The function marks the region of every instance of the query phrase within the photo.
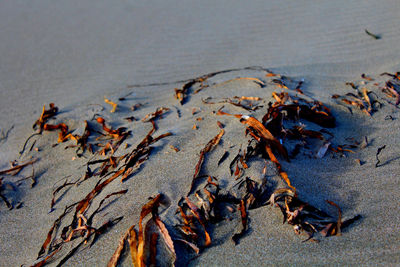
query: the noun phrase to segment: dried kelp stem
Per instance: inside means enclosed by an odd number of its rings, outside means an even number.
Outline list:
[[[33,165],[34,163],[38,161],[38,159],[34,159],[30,161],[23,164],[18,165],[9,169],[8,169],[1,171],[0,170],[0,175],[6,174],[10,174],[12,172],[20,170],[25,167],[29,165]]]

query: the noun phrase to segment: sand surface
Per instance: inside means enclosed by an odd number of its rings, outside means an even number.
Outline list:
[[[130,123],[122,119],[129,116],[141,118],[158,107],[167,107],[171,109],[157,124],[157,135],[171,131],[173,135],[156,143],[150,156],[137,173],[123,184],[118,179],[108,186],[96,201],[114,191],[128,189],[128,193],[111,203],[98,217],[97,226],[108,219],[123,215],[124,219],[100,238],[93,247],[83,249],[74,255],[64,266],[105,266],[113,253],[121,236],[133,224],[137,224],[141,208],[149,197],[161,192],[170,198],[171,205],[161,216],[171,228],[176,222],[174,214],[178,200],[188,192],[199,153],[206,143],[218,133],[217,119],[226,125],[223,141],[208,157],[201,172],[218,176],[228,185],[232,182],[226,174],[226,166],[217,167],[216,163],[226,150],[232,151],[227,164],[237,152],[246,127],[233,118],[216,116],[212,113],[224,104],[204,105],[201,100],[207,97],[257,96],[264,98],[266,108],[272,92],[281,90],[269,82],[263,70],[241,70],[215,76],[209,80],[210,87],[191,97],[182,107],[174,97],[174,88],[184,85],[182,81],[220,70],[253,66],[261,66],[298,80],[305,78],[304,92],[326,103],[337,119],[337,127],[332,130],[336,144],[342,144],[350,137],[360,140],[367,135],[370,145],[344,157],[333,157],[332,152],[321,159],[298,157],[290,163],[282,163],[302,199],[323,210],[335,212],[324,200],[329,199],[339,204],[345,218],[359,214],[363,217],[338,237],[322,238],[320,243],[303,242],[283,220],[280,211],[267,206],[249,211],[250,231],[236,247],[230,239],[240,221],[236,219],[213,226],[213,245],[189,263],[194,266],[333,265],[397,265],[400,261],[399,206],[399,109],[385,101],[379,86],[367,85],[382,98],[383,106],[371,118],[354,108],[353,114],[330,98],[332,94],[345,94],[352,89],[344,83],[350,81],[361,82],[360,74],[366,73],[382,85],[387,78],[378,75],[383,72],[400,72],[400,5],[395,1],[293,1],[176,1],[77,1],[59,2],[39,0],[35,1],[3,1],[0,6],[0,170],[8,168],[10,161],[17,159],[21,162],[32,157],[40,159],[35,165],[37,184],[33,189],[27,180],[8,194],[13,203],[24,202],[20,209],[9,210],[0,202],[0,266],[32,265],[51,225],[65,206],[85,197],[98,181],[94,178],[67,192],[55,206],[55,211],[48,213],[53,189],[68,177],[75,180],[83,175],[89,156],[72,160],[76,152],[62,144],[52,148],[57,141],[57,133],[47,132],[37,139],[36,146],[41,150],[25,153],[20,159],[18,153],[27,137],[33,133],[32,125],[39,116],[43,105],[53,102],[61,109],[55,122],[66,122],[71,129],[82,129],[84,120],[91,120],[96,113],[101,114],[114,127],[127,126],[133,133],[125,142],[136,146],[151,128],[151,124],[138,121]],[[250,81],[223,82],[236,77],[254,77],[264,80],[268,86],[262,88]],[[109,113],[110,106],[103,102],[104,95],[114,101],[130,93],[127,99],[119,102],[118,112]],[[31,173],[28,166],[18,177],[4,176],[4,181],[12,184]],[[375,168],[377,148],[387,145],[380,156],[383,166]],[[267,110],[260,109],[250,114],[260,120]],[[234,113],[245,113],[239,108],[227,105],[225,110]],[[365,34],[365,29],[382,36],[378,41]],[[129,106],[142,102],[144,107],[132,113]],[[128,255],[121,262],[122,266],[132,266]],[[192,108],[201,108],[201,112],[193,116]],[[169,145],[177,146],[181,150],[175,153]],[[354,159],[361,159],[366,164],[359,166]],[[252,162],[253,168],[257,170],[258,162]],[[395,120],[384,120],[390,114]],[[175,108],[182,112],[179,119]],[[196,123],[198,130],[191,129]]]

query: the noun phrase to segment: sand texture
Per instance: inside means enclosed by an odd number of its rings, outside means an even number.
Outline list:
[[[63,266],[106,266],[117,247],[120,239],[131,225],[138,224],[142,206],[160,192],[168,198],[159,209],[161,218],[174,238],[179,238],[177,204],[188,194],[201,151],[221,130],[216,121],[223,123],[224,133],[218,145],[206,155],[199,174],[216,176],[223,192],[233,192],[238,181],[230,172],[229,164],[252,137],[245,135],[246,126],[235,117],[215,115],[221,108],[226,113],[250,115],[261,121],[273,99],[272,92],[288,92],[293,95],[300,95],[294,89],[300,80],[306,98],[323,101],[336,119],[336,127],[330,129],[332,147],[359,142],[350,152],[337,153],[330,150],[321,158],[315,158],[320,143],[304,148],[289,162],[277,156],[301,199],[337,218],[337,210],[325,200],[336,202],[341,208],[344,220],[360,214],[360,219],[344,229],[341,236],[316,237],[320,242],[302,242],[308,236],[295,234],[292,226],[283,223],[282,211],[267,205],[248,210],[249,228],[236,246],[231,238],[241,226],[240,214],[233,205],[233,212],[217,223],[207,225],[213,243],[197,255],[180,242],[174,240],[178,266],[361,265],[398,265],[400,261],[399,207],[400,139],[400,111],[395,99],[381,91],[390,77],[379,74],[400,72],[400,5],[395,1],[221,1],[50,1],[33,1],[7,1],[0,4],[0,171],[9,168],[12,160],[23,163],[33,158],[38,160],[34,165],[36,184],[32,189],[30,179],[17,181],[31,174],[32,167],[28,166],[15,176],[4,174],[2,192],[15,207],[10,211],[4,202],[0,202],[0,266],[30,266],[35,263],[39,251],[53,222],[61,215],[65,207],[84,198],[104,178],[94,177],[59,193],[52,212],[50,206],[53,190],[65,181],[76,181],[86,173],[86,162],[106,157],[86,152],[78,158],[75,148],[65,148],[76,143],[71,140],[58,144],[56,131],[45,131],[31,140],[23,154],[19,155],[26,139],[34,132],[31,125],[39,118],[43,106],[53,102],[60,110],[51,123],[65,123],[73,133],[82,135],[86,119],[94,130],[89,142],[94,143],[102,130],[95,118],[102,117],[112,129],[124,127],[131,132],[114,155],[119,156],[132,151],[152,128],[151,122],[142,122],[143,117],[161,107],[170,109],[155,121],[157,128],[153,137],[170,132],[170,136],[153,143],[148,159],[123,182],[118,178],[112,182],[94,199],[89,211],[93,211],[104,197],[113,192],[129,190],[124,194],[107,199],[106,206],[93,218],[93,226],[98,227],[107,221],[123,215],[123,219],[102,235],[91,247],[83,245]],[[288,186],[279,176],[274,163],[259,156],[247,161],[249,166],[242,178],[248,177],[259,182],[267,182],[271,191]],[[361,91],[364,86],[375,103],[371,117],[353,105],[350,111],[347,105],[331,96],[356,92],[347,82],[353,82]],[[227,103],[226,99],[236,96],[257,97],[260,108],[253,111]],[[216,74],[190,88],[182,105],[175,97],[175,88],[180,88],[190,80],[209,73]],[[78,239],[66,244],[48,265],[55,266],[78,243]],[[171,257],[160,241],[157,260],[159,266],[171,266]],[[269,71],[289,78],[288,89],[278,87]],[[133,266],[128,250],[121,257],[120,266]],[[324,127],[303,121],[308,129],[318,131]],[[115,112],[110,112],[111,106],[103,101],[105,97],[118,105]],[[203,187],[207,180],[201,177],[195,188]],[[378,40],[366,34],[365,29],[380,36]],[[224,153],[229,152],[227,159],[217,165]],[[376,167],[378,149],[384,146],[379,155],[380,164]],[[73,213],[66,216],[64,225],[71,220]],[[283,145],[292,150],[290,143],[283,140]],[[131,106],[141,103],[140,107],[132,111]],[[369,145],[362,146],[365,135]],[[129,121],[124,119],[131,116],[138,120]],[[374,80],[362,78],[363,73]]]

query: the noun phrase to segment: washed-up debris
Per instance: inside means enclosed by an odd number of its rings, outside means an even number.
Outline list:
[[[365,33],[370,36],[376,40],[382,39],[381,38],[381,36],[379,35],[374,34],[370,32],[366,29],[365,28]]]
[[[114,102],[110,100],[105,97],[104,98],[104,102],[112,106],[112,110],[111,108],[110,112],[113,113],[115,112],[117,108],[117,104]]]
[[[378,155],[386,148],[386,145],[382,145],[384,146],[379,147],[376,153],[376,161],[377,161],[375,165],[376,168],[381,166],[379,164],[381,163],[379,157],[378,159]]]
[[[165,225],[160,218],[158,214],[158,208],[164,196],[162,194],[158,194],[142,207],[139,222],[139,229],[137,233],[133,225],[131,226],[121,239],[115,252],[109,262],[107,266],[116,266],[121,255],[126,240],[127,240],[130,248],[132,260],[134,266],[157,266],[156,261],[157,244],[159,233],[152,233],[151,236],[150,241],[145,238],[149,236],[146,232],[148,228],[143,226],[143,221],[147,215],[152,214],[152,218],[151,219],[157,227],[164,242],[172,257],[173,261],[177,260],[173,241]],[[145,252],[148,248],[150,253]],[[149,246],[145,245],[149,242]]]
[[[221,129],[219,133],[214,138],[209,141],[205,147],[201,150],[199,159],[197,164],[196,165],[195,170],[192,181],[191,187],[189,191],[188,195],[192,192],[193,188],[194,185],[199,174],[201,170],[202,165],[204,161],[205,155],[211,151],[220,141],[225,132],[224,129]]]
[[[298,181],[290,179],[291,162],[301,155],[319,159],[337,154],[352,153],[369,145],[366,136],[362,142],[351,141],[338,145],[333,134],[326,129],[336,127],[336,120],[328,106],[308,96],[303,90],[306,80],[280,75],[258,66],[214,72],[182,82],[182,88],[175,88],[175,97],[182,105],[197,93],[211,85],[210,78],[220,74],[241,70],[255,70],[267,72],[263,79],[252,77],[237,77],[215,85],[241,81],[248,81],[261,88],[272,85],[283,90],[272,94],[273,102],[267,103],[264,96],[236,96],[217,99],[205,98],[202,104],[230,104],[232,109],[241,109],[252,114],[233,114],[223,111],[224,106],[214,112],[223,122],[217,121],[219,131],[201,150],[195,166],[188,193],[178,202],[175,228],[169,225],[170,221],[161,219],[158,210],[167,196],[159,194],[152,198],[142,207],[137,230],[133,224],[116,242],[116,249],[107,266],[118,266],[124,256],[124,250],[129,247],[133,266],[159,266],[160,260],[169,261],[171,265],[178,263],[176,242],[190,250],[184,252],[197,254],[217,243],[213,233],[219,222],[236,219],[238,228],[230,234],[235,246],[243,239],[251,236],[251,211],[266,205],[278,208],[283,216],[283,221],[291,225],[296,234],[305,233],[308,240],[317,242],[320,236],[339,236],[343,229],[362,217],[358,215],[350,219],[344,219],[339,205],[327,199],[328,204],[337,210],[332,214],[321,210],[302,200],[295,186]],[[172,135],[171,131],[154,137],[157,130],[156,121],[169,111],[171,107],[161,107],[143,117],[142,121],[126,124],[137,120],[135,114],[116,123],[100,114],[94,114],[95,122],[85,121],[82,135],[75,134],[65,122],[49,123],[59,110],[53,103],[47,111],[44,106],[41,115],[34,125],[40,135],[44,131],[58,131],[58,144],[69,141],[76,141],[65,148],[76,147],[84,154],[86,150],[92,151],[92,145],[99,148],[83,166],[87,168],[77,180],[66,179],[51,192],[50,212],[54,211],[66,194],[89,179],[98,179],[93,187],[77,202],[68,205],[53,223],[39,251],[37,261],[33,266],[42,266],[49,263],[63,265],[80,250],[89,248],[105,233],[126,216],[118,214],[115,218],[104,219],[100,216],[104,209],[109,208],[116,198],[123,198],[129,189],[119,189],[108,192],[110,184],[118,178],[123,186],[130,186],[126,181],[134,175],[151,154],[154,144],[160,140]],[[377,96],[372,90],[354,83],[348,83],[355,91],[342,96],[334,94],[333,98],[347,105],[356,107],[369,115],[377,110]],[[179,110],[175,107],[179,118],[188,112],[195,123],[193,129],[202,129],[208,120],[205,110],[200,107]],[[136,147],[129,142],[131,134],[127,127],[135,127],[139,124],[149,127],[141,122],[150,122],[152,127]],[[386,94],[396,98],[396,106],[400,100],[397,82],[400,74],[383,73],[391,79],[382,90]],[[225,134],[232,127],[243,127],[243,143],[232,145]],[[226,175],[216,177],[203,173],[207,164],[226,170]],[[13,166],[9,169],[0,171],[0,175],[12,175],[35,162],[33,161]],[[262,159],[260,171],[265,179],[249,176],[254,160]],[[280,186],[272,188],[266,178],[270,176],[271,167],[277,180]],[[218,161],[209,163],[205,160],[214,149],[221,155]],[[0,177],[0,197],[9,208],[13,204],[2,194],[4,185]],[[171,259],[160,259],[160,240]],[[363,73],[362,82],[369,85],[373,78]],[[116,112],[117,104],[104,97],[105,102],[113,107],[111,112]],[[382,146],[376,153],[376,167],[381,166],[378,156],[386,146]],[[174,145],[169,144],[165,146],[177,153],[181,150]],[[231,179],[235,185],[230,187],[222,179]],[[131,107],[134,112],[143,105],[139,103]],[[111,127],[123,121],[126,127]],[[118,99],[125,102],[131,93]],[[237,154],[230,157],[234,146]],[[237,120],[229,121],[234,116]],[[230,163],[224,163],[229,158]],[[266,111],[259,116],[262,110]]]

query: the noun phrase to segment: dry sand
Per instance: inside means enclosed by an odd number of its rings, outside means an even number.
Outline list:
[[[50,1],[8,1],[0,4],[0,128],[3,134],[10,129],[8,137],[0,142],[0,169],[8,168],[8,162],[17,158],[24,141],[32,132],[31,126],[40,114],[42,105],[55,102],[61,111],[56,120],[66,122],[72,130],[81,127],[85,119],[90,120],[95,113],[101,113],[115,127],[123,125],[133,131],[127,143],[136,145],[152,126],[139,122],[128,123],[121,119],[131,115],[141,118],[162,105],[172,110],[159,122],[157,135],[171,130],[174,135],[154,144],[156,148],[137,174],[124,183],[115,180],[101,195],[123,189],[130,190],[104,210],[97,222],[121,215],[125,218],[102,237],[92,248],[82,250],[69,260],[65,266],[104,266],[116,248],[119,239],[129,226],[138,222],[141,207],[149,197],[161,192],[169,196],[172,206],[161,215],[167,224],[173,225],[176,202],[188,191],[199,151],[218,131],[215,121],[220,119],[227,127],[220,146],[210,155],[202,172],[222,176],[228,185],[230,180],[215,163],[225,151],[242,140],[244,127],[234,119],[214,116],[211,112],[223,104],[204,107],[200,99],[208,96],[227,97],[237,95],[260,96],[268,100],[276,86],[268,84],[266,88],[260,88],[250,81],[235,82],[206,88],[181,107],[173,97],[173,88],[183,86],[175,81],[188,79],[218,70],[258,65],[297,79],[305,78],[304,91],[329,105],[338,122],[338,127],[333,130],[337,144],[343,143],[347,137],[361,138],[368,135],[371,145],[345,158],[333,158],[329,154],[321,159],[298,158],[290,163],[283,163],[301,198],[322,209],[335,213],[323,200],[329,199],[341,205],[345,218],[360,214],[363,218],[338,237],[323,238],[320,243],[302,242],[287,224],[282,225],[282,214],[268,206],[250,211],[250,232],[235,247],[230,238],[239,221],[235,220],[216,226],[212,235],[215,244],[190,263],[195,266],[298,265],[396,265],[400,263],[399,207],[399,110],[385,101],[383,107],[370,118],[356,110],[352,116],[346,108],[333,101],[330,95],[347,93],[350,89],[344,82],[360,80],[360,74],[365,73],[383,82],[379,73],[400,71],[400,5],[395,1],[324,1],[317,4],[313,1],[218,1],[187,1],[183,4],[178,1],[112,1],[81,1],[60,2]],[[23,158],[37,157],[41,160],[35,165],[37,184],[32,190],[29,182],[23,183],[11,197],[14,204],[20,201],[24,203],[22,208],[10,211],[0,202],[0,266],[32,265],[51,225],[66,205],[83,198],[97,182],[93,179],[68,191],[57,204],[54,212],[48,214],[52,190],[55,184],[68,175],[75,180],[84,173],[85,157],[72,161],[74,150],[64,150],[65,144],[52,148],[57,139],[57,133],[45,133],[36,142],[41,151],[25,154]],[[257,77],[265,80],[265,72],[245,70],[217,76],[209,80],[212,85],[236,77]],[[104,96],[116,100],[130,92],[134,92],[120,106],[116,113],[108,113],[109,106],[102,101]],[[383,167],[375,168],[377,147],[387,145],[381,156]],[[146,105],[135,113],[128,110],[131,105],[140,102]],[[129,84],[165,83],[169,84],[128,88]],[[196,131],[191,129],[197,116],[205,117]],[[364,33],[365,29],[383,36],[377,41]],[[193,107],[202,107],[202,112],[195,116],[191,114]],[[252,115],[260,119],[266,110],[259,110]],[[239,109],[227,107],[227,112],[244,113]],[[361,167],[354,162],[357,158],[367,162]],[[181,151],[174,153],[168,144],[179,147]],[[181,109],[182,117],[178,119],[174,107]],[[131,266],[128,256],[122,266]],[[384,120],[389,114],[396,120]],[[13,177],[5,177],[6,181],[15,181]],[[29,167],[21,175],[29,175]],[[234,147],[231,156],[238,150]]]

